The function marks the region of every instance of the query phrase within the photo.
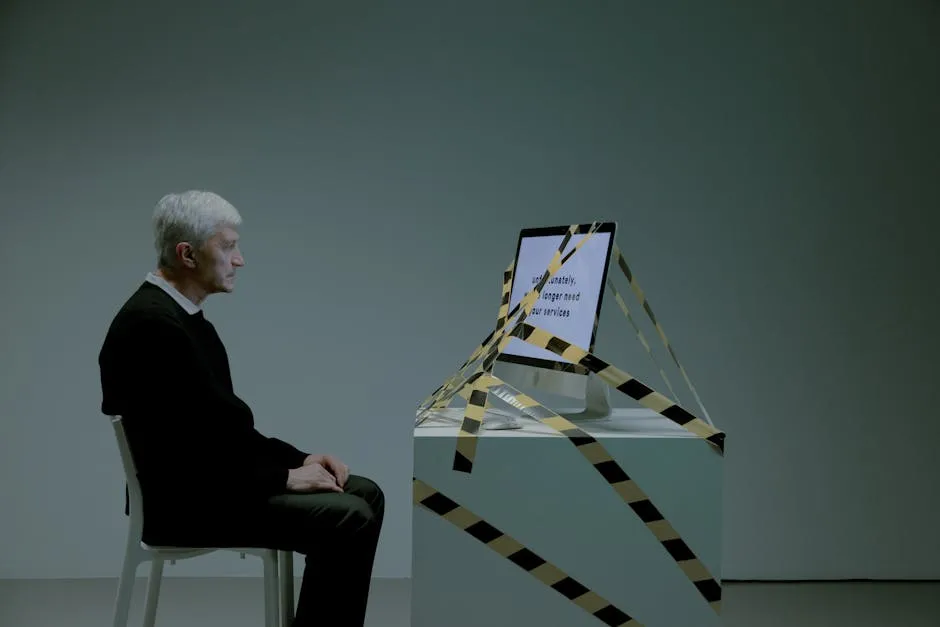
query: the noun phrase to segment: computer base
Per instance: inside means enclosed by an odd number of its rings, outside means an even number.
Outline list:
[[[572,422],[605,420],[610,418],[612,411],[609,400],[609,389],[606,383],[592,373],[587,379],[585,389],[585,408],[579,411],[571,412],[558,412],[562,416]]]
[[[610,419],[612,414],[609,398],[609,388],[605,382],[592,373],[586,379],[584,390],[584,408],[558,411],[557,414],[572,422],[598,421]],[[525,417],[525,406],[521,405],[507,387],[503,385],[497,385],[490,390],[492,394],[518,410],[518,414],[511,415],[499,410],[489,410],[482,421],[485,429],[514,429],[521,428],[518,415]],[[538,378],[541,373],[535,371],[535,384],[538,385]]]
[[[492,416],[488,414],[484,417],[482,427],[484,431],[497,430],[506,430],[521,429],[523,426],[519,419],[513,416]]]
[[[574,412],[558,412],[562,417],[574,423],[582,422],[610,420],[612,413],[608,408],[608,411],[593,411],[585,410]]]

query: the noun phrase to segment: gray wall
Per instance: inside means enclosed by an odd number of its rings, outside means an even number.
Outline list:
[[[501,3],[220,3],[212,10],[181,3],[98,2],[8,2],[0,15],[0,288],[3,292],[0,393],[0,577],[116,576],[124,534],[122,478],[111,433],[100,413],[96,355],[111,316],[153,265],[148,221],[153,202],[169,189],[208,188],[227,196],[244,214],[243,242],[248,263],[234,295],[212,298],[207,311],[228,344],[238,390],[256,411],[260,427],[311,449],[337,452],[358,472],[380,479],[391,501],[375,575],[409,575],[411,434],[414,406],[463,360],[495,321],[500,280],[520,227],[604,218],[619,219],[624,250],[714,418],[727,432],[725,578],[938,577],[940,512],[935,488],[938,423],[936,294],[940,65],[937,2],[530,2],[523,8]],[[652,370],[613,309],[604,318],[599,353],[657,386]],[[240,572],[241,564],[218,560],[172,570],[178,573]]]

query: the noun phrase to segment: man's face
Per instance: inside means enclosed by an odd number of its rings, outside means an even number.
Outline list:
[[[244,261],[238,246],[239,235],[232,227],[225,227],[208,240],[197,255],[199,261],[196,272],[200,284],[207,293],[230,292],[234,289],[236,269],[244,265]]]

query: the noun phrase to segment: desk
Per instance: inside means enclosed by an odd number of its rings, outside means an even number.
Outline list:
[[[536,421],[523,417],[521,430],[483,431],[479,439],[473,471],[470,475],[452,469],[461,410],[444,410],[414,430],[414,476],[514,539],[647,627],[718,627],[722,621],[642,521],[567,438]],[[412,627],[517,627],[524,624],[545,627],[602,627],[603,622],[449,521],[416,504],[413,511]],[[617,409],[610,419],[580,423],[639,485],[716,579],[721,577],[722,455],[706,442],[650,410]]]

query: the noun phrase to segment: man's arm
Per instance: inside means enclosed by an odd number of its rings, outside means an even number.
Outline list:
[[[300,468],[315,463],[323,467],[326,472],[336,479],[337,485],[340,489],[345,485],[349,475],[349,468],[342,462],[331,455],[315,455],[302,452],[292,445],[278,438],[266,437],[256,431],[256,440],[261,447],[267,447],[267,453],[275,464],[285,465],[292,470]]]
[[[197,349],[183,327],[171,316],[163,314],[142,314],[127,324],[119,350],[120,357],[111,365],[121,389],[122,404],[130,418],[126,423],[129,440],[133,441],[135,459],[142,473],[176,485],[195,484],[222,491],[233,490],[269,494],[284,490],[287,484],[288,468],[262,461],[247,462],[232,459],[232,449],[236,444],[227,438],[225,408],[211,392],[210,375],[203,365]]]
[[[265,436],[255,429],[253,432],[254,444],[262,450],[267,458],[273,463],[290,469],[302,466],[308,455],[291,444],[278,438]]]

